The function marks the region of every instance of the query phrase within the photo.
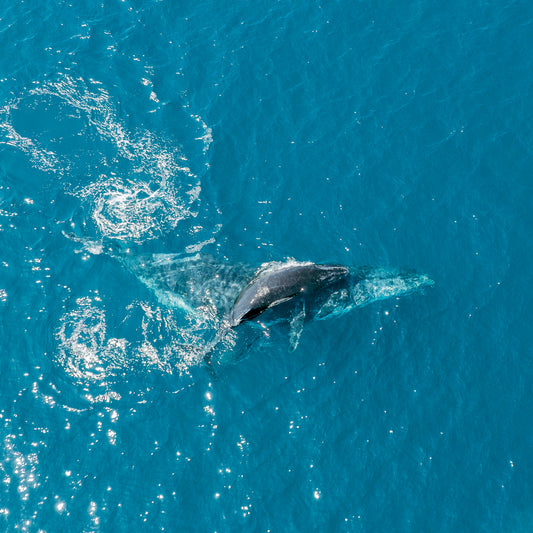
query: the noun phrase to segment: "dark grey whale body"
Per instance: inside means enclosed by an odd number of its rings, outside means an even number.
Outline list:
[[[319,293],[326,289],[330,292],[346,283],[349,275],[349,269],[341,265],[323,265],[311,263],[289,263],[280,267],[263,270],[251,280],[249,284],[245,287],[236,299],[230,314],[230,323],[233,328],[241,323],[255,318],[268,309],[290,300],[301,299],[305,305],[308,298],[316,299]]]

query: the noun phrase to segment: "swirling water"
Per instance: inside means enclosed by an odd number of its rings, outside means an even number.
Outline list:
[[[436,531],[532,531],[533,517],[532,351],[527,309],[531,308],[533,89],[533,7],[525,2],[247,2],[186,4],[167,0],[80,2],[31,0],[5,3],[0,7],[0,347],[0,530],[13,531]],[[243,354],[214,377],[200,362],[201,348],[211,339],[220,319],[208,303],[219,278],[202,276],[204,313],[186,313],[187,300],[160,285],[171,254],[206,254],[238,275],[223,277],[225,284],[240,283],[262,263],[290,258],[353,265],[414,268],[436,281],[432,289],[373,303],[338,318],[306,324],[296,351],[287,353],[287,326],[266,328],[262,343],[239,347]],[[230,337],[226,350],[238,349]]]

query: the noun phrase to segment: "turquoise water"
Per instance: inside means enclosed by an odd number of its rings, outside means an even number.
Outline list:
[[[532,335],[531,326],[533,155],[533,8],[528,2],[258,2],[83,1],[5,2],[0,9],[0,464],[0,530],[11,531],[442,531],[532,531],[533,525]],[[368,304],[337,318],[306,323],[295,351],[288,353],[290,332],[286,323],[265,328],[258,343],[231,338],[223,345],[231,361],[211,372],[201,358],[221,322],[214,306],[190,314],[185,307],[192,291],[210,299],[220,285],[191,283],[187,292],[171,291],[178,260],[198,255],[246,278],[262,263],[288,260],[413,269],[434,279],[435,286]],[[224,270],[224,288],[235,279]],[[216,294],[227,299],[234,293],[229,288]]]

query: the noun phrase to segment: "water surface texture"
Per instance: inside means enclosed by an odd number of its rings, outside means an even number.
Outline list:
[[[144,531],[527,532],[533,530],[533,340],[531,323],[533,271],[533,4],[521,0],[459,1],[185,2],[167,0],[41,1],[8,0],[0,6],[0,526],[2,532],[115,532]],[[337,317],[305,323],[295,350],[292,323],[248,325],[229,330],[219,344],[216,371],[202,363],[236,295],[262,264],[304,261],[418,273],[435,281],[413,289],[392,291]],[[383,295],[377,277],[364,294]]]

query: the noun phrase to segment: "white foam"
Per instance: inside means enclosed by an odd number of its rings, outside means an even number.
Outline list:
[[[193,215],[190,209],[175,192],[174,188],[169,182],[153,191],[146,181],[140,180],[136,181],[126,180],[116,177],[109,177],[88,185],[79,191],[80,196],[91,204],[93,218],[102,236],[129,240],[138,242],[156,237],[174,228],[180,221]]]
[[[308,261],[300,262],[292,258],[288,258],[284,261],[275,261],[263,263],[256,272],[255,277],[262,274],[269,273],[279,271],[296,266],[312,265],[313,263]]]
[[[30,492],[41,485],[39,473],[38,454],[34,453],[25,454],[18,451],[16,445],[17,437],[13,434],[5,434],[0,445],[3,449],[0,458],[0,469],[4,472],[10,472],[10,475],[3,476],[3,483],[8,486],[12,485],[16,487],[16,492],[22,502],[28,501],[30,497]],[[27,441],[24,446],[27,448]],[[34,443],[35,447],[38,444]]]
[[[206,153],[209,149],[210,146],[213,141],[212,134],[212,129],[209,127],[207,125],[199,115],[191,115],[191,119],[192,118],[201,124],[203,131],[203,135],[196,138],[196,140],[201,140],[203,143],[203,152]]]
[[[12,99],[0,109],[0,144],[5,144],[16,148],[20,150],[28,156],[33,166],[41,171],[53,173],[60,173],[67,165],[61,162],[60,157],[54,151],[44,148],[39,141],[32,139],[21,134],[16,130],[13,124],[13,111],[17,109],[21,104],[22,98],[18,97]]]
[[[106,317],[103,309],[95,305],[89,297],[77,299],[77,307],[64,315],[61,319],[61,325],[57,333],[57,338],[59,342],[57,360],[67,373],[83,382],[102,382],[117,369],[123,367],[126,360],[127,343],[125,339],[106,338]]]
[[[149,130],[141,128],[129,129],[121,118],[117,104],[101,82],[60,74],[55,79],[34,83],[31,89],[10,101],[0,109],[0,142],[16,147],[26,154],[34,167],[45,172],[68,178],[63,183],[66,191],[82,199],[102,236],[129,239],[137,242],[156,237],[175,228],[179,221],[197,215],[197,206],[201,190],[200,179],[190,169],[185,156],[175,141],[169,140]],[[61,153],[62,143],[45,146],[36,138],[24,135],[15,129],[14,113],[19,109],[25,109],[30,104],[44,113],[59,113],[73,122],[77,132],[68,142],[79,143],[78,150],[83,150],[84,158],[78,158],[76,149],[69,145],[68,151]],[[191,114],[190,118],[203,133],[194,139],[201,143],[203,154],[207,152],[212,142],[212,131],[198,114]],[[86,172],[89,167],[91,171],[90,181],[76,186],[75,181]],[[95,137],[93,151],[87,150],[81,139]],[[51,107],[50,99],[56,103]]]

